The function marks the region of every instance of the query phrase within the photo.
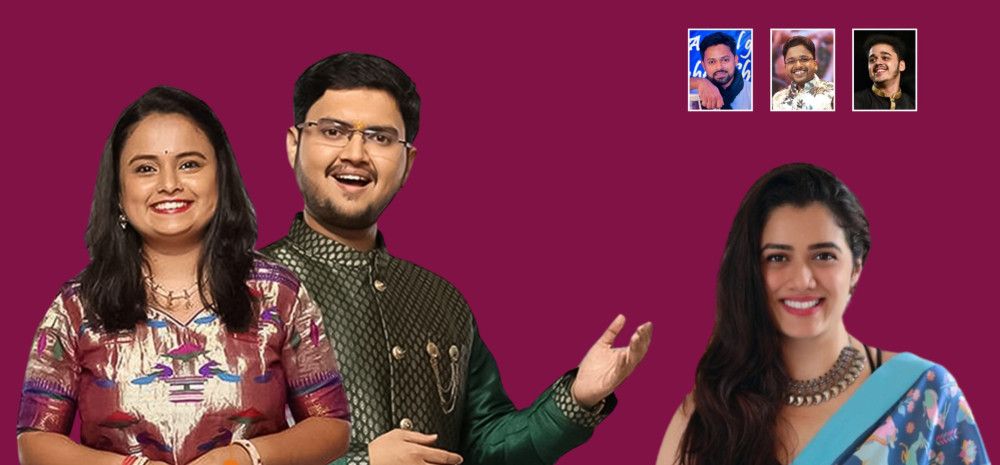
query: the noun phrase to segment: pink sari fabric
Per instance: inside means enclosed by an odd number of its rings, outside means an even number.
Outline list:
[[[17,432],[34,430],[69,434],[77,409],[80,415],[82,445],[122,454],[141,453],[155,460],[181,465],[215,448],[236,440],[274,433],[288,428],[286,405],[297,422],[312,416],[349,420],[348,406],[334,354],[318,308],[294,275],[282,266],[258,259],[247,285],[255,299],[256,319],[248,333],[228,333],[219,317],[207,309],[199,312],[185,324],[150,306],[147,322],[138,325],[134,331],[111,333],[96,330],[84,315],[76,284],[68,284],[48,309],[36,333],[28,361],[17,426]]]

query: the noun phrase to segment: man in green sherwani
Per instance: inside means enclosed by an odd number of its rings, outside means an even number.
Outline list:
[[[628,376],[646,353],[651,337],[651,323],[640,325],[626,347],[611,347],[625,321],[620,314],[583,359],[579,367],[558,379],[529,407],[518,412],[502,388],[495,360],[480,338],[475,321],[464,298],[449,282],[418,266],[389,255],[375,225],[381,213],[407,179],[417,150],[412,144],[419,126],[420,99],[410,78],[390,61],[370,55],[346,53],[325,58],[308,68],[297,80],[294,92],[295,124],[287,130],[287,153],[306,206],[295,219],[288,235],[262,251],[296,272],[323,311],[325,326],[336,351],[353,417],[350,450],[337,463],[383,465],[432,463],[437,464],[549,464],[588,439],[594,428],[615,407],[614,389]]]

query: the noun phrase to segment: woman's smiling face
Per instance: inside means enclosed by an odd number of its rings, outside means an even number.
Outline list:
[[[137,230],[147,244],[151,241],[174,243],[200,241],[215,212],[218,196],[216,173],[217,161],[213,146],[205,134],[187,117],[177,114],[154,113],[140,120],[127,138],[121,152],[119,175],[121,188],[121,207],[131,226]]]
[[[812,203],[802,207],[783,205],[772,210],[762,231],[761,268],[767,292],[769,308],[781,333],[789,338],[811,338],[819,336],[840,324],[853,289],[860,276],[861,268],[860,260],[855,260],[846,241],[844,229],[840,227],[831,211],[821,203]]]

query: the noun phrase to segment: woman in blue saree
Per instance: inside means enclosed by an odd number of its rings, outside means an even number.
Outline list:
[[[670,421],[656,465],[780,464],[953,465],[990,464],[970,407],[952,375],[942,367],[910,353],[895,354],[870,347],[849,334],[842,317],[858,283],[871,245],[868,221],[854,194],[827,170],[805,163],[780,166],[760,178],[743,199],[728,237],[718,278],[716,323],[707,348],[697,367],[695,386]]]

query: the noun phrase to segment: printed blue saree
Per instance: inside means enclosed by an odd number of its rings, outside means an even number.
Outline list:
[[[990,463],[969,405],[952,375],[943,367],[909,353],[902,353],[889,360],[872,375],[822,428],[796,458],[791,465],[986,465]]]

